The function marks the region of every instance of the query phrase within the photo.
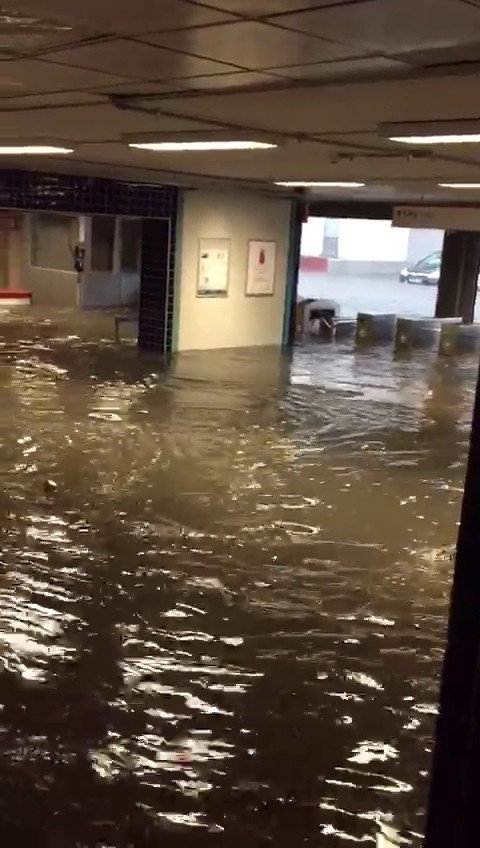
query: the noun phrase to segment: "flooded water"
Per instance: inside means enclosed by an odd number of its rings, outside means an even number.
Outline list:
[[[379,822],[393,822],[410,845],[420,845],[452,566],[448,553],[456,535],[477,363],[469,359],[441,361],[427,352],[397,361],[386,348],[355,354],[352,347],[310,345],[285,358],[272,349],[183,355],[166,371],[160,360],[98,337],[112,334],[111,321],[60,317],[53,321],[3,322],[0,337],[1,548],[0,609],[0,831],[4,837],[42,846],[151,846],[163,843],[185,846],[306,845],[335,848],[352,844],[373,845]]]

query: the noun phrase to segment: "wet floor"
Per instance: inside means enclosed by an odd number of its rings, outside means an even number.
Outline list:
[[[420,845],[452,564],[447,552],[456,534],[474,390],[475,361],[440,360],[428,353],[397,361],[386,348],[356,354],[351,346],[314,345],[296,351],[291,359],[269,350],[181,355],[166,372],[159,358],[138,355],[134,347],[113,345],[111,321],[62,317],[55,321],[2,322],[0,337],[1,548],[0,609],[0,834],[40,846],[147,846],[163,844],[187,846],[306,845],[335,848],[352,844],[374,845],[378,822],[391,820],[410,844]]]

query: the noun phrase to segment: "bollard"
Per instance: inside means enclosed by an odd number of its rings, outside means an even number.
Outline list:
[[[436,347],[439,343],[440,332],[443,325],[460,324],[462,318],[447,318],[443,319],[425,318],[416,319],[412,318],[397,318],[395,338],[395,350],[400,351],[409,350],[413,348],[431,348]]]
[[[440,333],[439,353],[444,356],[451,356],[462,353],[477,353],[480,349],[480,324],[449,324],[442,325]]]
[[[370,344],[392,342],[395,336],[396,318],[396,314],[380,314],[358,313],[357,317],[356,344]]]
[[[356,331],[356,319],[333,319],[333,339],[336,341],[352,340]]]
[[[307,308],[312,301],[312,299],[308,299],[306,300],[299,300],[296,305],[295,313],[295,317],[296,333],[302,335],[306,332],[305,321],[305,316]]]

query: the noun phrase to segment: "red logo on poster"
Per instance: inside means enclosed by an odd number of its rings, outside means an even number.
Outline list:
[[[265,252],[262,248],[259,255],[259,264],[261,265],[265,264]]]

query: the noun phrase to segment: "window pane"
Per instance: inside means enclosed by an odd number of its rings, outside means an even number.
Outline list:
[[[74,271],[73,256],[74,246],[78,240],[78,221],[77,217],[53,213],[35,213],[32,217],[31,264],[33,266],[57,270]]]
[[[121,271],[133,273],[139,272],[140,266],[141,225],[140,220],[126,219],[121,219]]]
[[[113,260],[115,233],[115,217],[111,216],[92,216],[91,271],[98,271],[109,272],[113,271]]]

